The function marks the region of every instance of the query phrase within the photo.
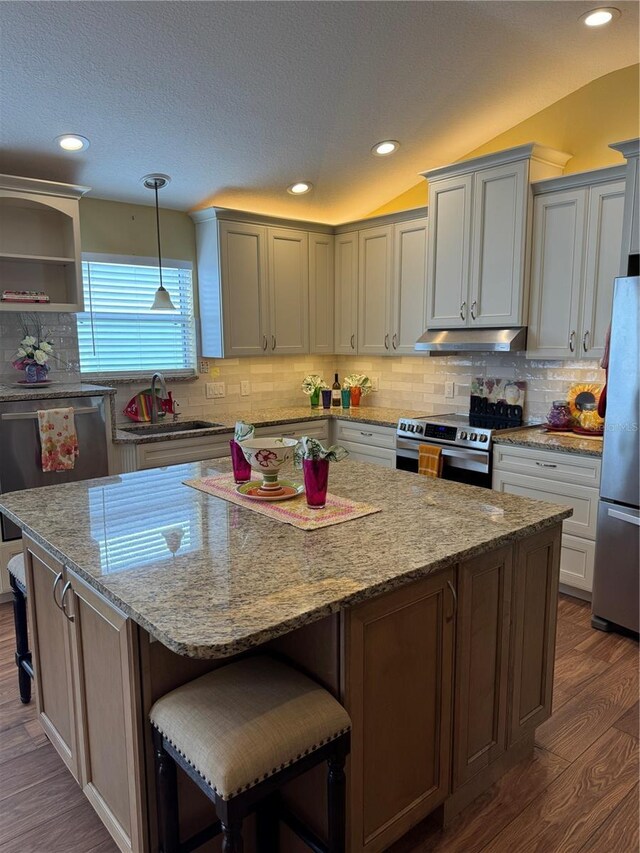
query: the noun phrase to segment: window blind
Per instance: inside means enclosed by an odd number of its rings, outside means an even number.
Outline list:
[[[175,312],[152,311],[150,307],[160,282],[157,264],[106,262],[84,259],[82,265],[84,298],[86,311],[78,314],[78,333],[81,373],[127,375],[139,372],[148,374],[158,370],[174,373],[193,373],[195,366],[195,340],[192,278],[190,264],[162,266],[162,279],[176,308]]]

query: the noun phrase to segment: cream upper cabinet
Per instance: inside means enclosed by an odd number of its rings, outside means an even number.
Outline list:
[[[474,226],[472,235],[471,272],[468,318],[471,324],[493,327],[521,326],[527,320],[523,312],[525,269],[525,245],[527,220],[528,162],[521,161],[480,171],[474,177],[473,206],[472,221]]]
[[[534,198],[534,210],[528,346],[527,355],[534,357],[595,359],[602,357],[607,329],[610,321],[614,277],[618,275],[624,216],[624,180],[605,180],[609,176],[616,177],[621,170],[614,168],[561,179],[559,189],[553,191],[554,181],[545,182],[541,187],[545,191]]]
[[[309,285],[308,236],[307,232],[280,228],[268,228],[268,272],[270,329],[269,352],[276,354],[293,354],[309,352]]]
[[[345,232],[335,236],[335,292],[334,353],[339,354],[355,354],[357,350],[358,290],[358,231]]]
[[[224,337],[224,354],[229,357],[260,355],[270,346],[269,301],[267,282],[267,229],[263,226],[223,221],[219,225],[220,257],[223,305],[223,315],[218,314],[223,325]],[[214,284],[207,279],[200,278],[201,308],[203,313],[208,303],[208,288]],[[218,354],[206,349],[206,339],[203,328],[203,356],[214,356]],[[209,239],[216,240],[216,234],[212,232]],[[201,278],[202,268],[199,262],[198,269]],[[200,245],[198,250],[206,248]]]
[[[387,225],[364,230],[359,232],[358,341],[358,353],[363,354],[387,354],[391,348],[391,298],[393,275],[393,226]]]
[[[618,275],[623,227],[625,192],[624,182],[619,181],[590,188],[584,290],[580,328],[581,333],[580,352],[586,358],[602,358],[607,332],[611,317],[614,278]]]
[[[529,144],[423,173],[429,179],[429,236],[427,294],[427,328],[502,327],[526,325],[528,306],[526,272],[531,200],[530,181],[559,175],[570,155],[534,144]]]
[[[429,184],[429,224],[427,298],[427,328],[450,328],[467,325],[471,235],[471,213],[472,175],[467,174]]]
[[[608,146],[619,152],[626,158],[625,179],[626,183],[625,196],[624,216],[621,245],[621,252],[619,268],[619,275],[624,276],[632,274],[629,268],[629,255],[640,253],[640,167],[639,163],[640,145],[640,139],[636,138],[622,142],[612,144]]]
[[[401,354],[415,354],[415,344],[425,327],[427,242],[428,229],[426,217],[415,220],[394,224],[394,267],[392,297],[392,330],[391,345],[392,351]]]
[[[534,204],[533,247],[531,278],[531,300],[529,316],[528,351],[538,357],[573,358],[577,352],[580,290],[581,285],[588,195],[586,187],[536,197]]]
[[[334,353],[334,236],[315,233],[309,233],[309,352],[314,353]]]

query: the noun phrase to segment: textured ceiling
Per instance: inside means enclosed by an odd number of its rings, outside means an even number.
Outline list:
[[[138,179],[150,171],[167,172],[173,181],[161,194],[162,206],[187,209],[210,203],[332,223],[360,217],[416,183],[418,171],[446,164],[601,75],[638,61],[638,3],[615,2],[624,14],[602,30],[590,30],[577,22],[580,15],[597,4],[580,0],[481,2],[128,2],[23,2],[0,2],[1,97],[0,171],[88,184],[96,197],[146,203],[152,200]],[[79,132],[91,140],[90,149],[78,155],[63,154],[53,143],[64,132]],[[370,145],[384,138],[400,139],[403,147],[389,159],[370,156]],[[283,189],[299,178],[313,181],[316,189],[306,197],[291,198]]]

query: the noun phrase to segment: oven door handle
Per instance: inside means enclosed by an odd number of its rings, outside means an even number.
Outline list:
[[[37,410],[32,412],[27,412],[5,413],[0,416],[0,420],[26,420],[37,419],[38,415]],[[99,409],[95,406],[90,407],[85,407],[73,410],[74,417],[80,415],[88,414],[97,412]]]

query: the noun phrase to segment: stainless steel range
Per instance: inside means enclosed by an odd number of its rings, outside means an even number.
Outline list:
[[[516,428],[522,425],[522,409],[518,406],[504,408],[499,417],[494,413],[489,414],[471,411],[469,415],[449,414],[415,418],[406,417],[400,418],[396,433],[396,469],[418,472],[418,448],[420,444],[429,444],[441,447],[443,458],[443,478],[489,488],[491,487],[491,471],[492,437],[499,432]]]

